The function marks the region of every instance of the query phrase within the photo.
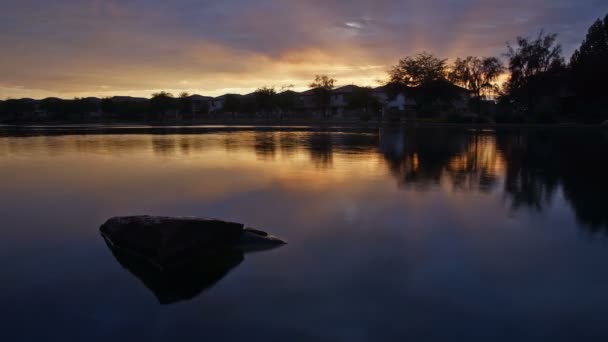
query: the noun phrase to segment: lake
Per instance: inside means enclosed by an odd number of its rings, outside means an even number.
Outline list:
[[[608,332],[608,133],[593,129],[534,129],[478,130],[458,128],[440,128],[182,127],[91,127],[0,129],[0,244],[2,341],[162,341],[225,341],[230,340],[299,341],[606,341]],[[289,240],[289,245],[269,251],[247,254],[188,297],[179,289],[197,284],[182,280],[158,286],[127,266],[111,252],[98,230],[109,217],[136,214],[212,217],[241,222]]]

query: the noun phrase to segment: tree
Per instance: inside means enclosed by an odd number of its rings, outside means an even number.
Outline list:
[[[193,107],[191,98],[189,93],[185,92],[181,92],[179,96],[178,102],[179,112],[185,117],[183,118],[188,118],[192,120],[194,119]]]
[[[176,109],[175,99],[172,94],[164,91],[153,94],[150,103],[150,113],[155,119],[163,121],[168,111]]]
[[[484,93],[495,93],[497,89],[495,83],[499,76],[503,73],[505,69],[501,61],[495,57],[486,57],[482,59],[470,56],[463,59],[457,58],[452,67],[448,75],[448,79],[455,84],[461,86],[470,90],[476,98],[481,98]]]
[[[446,75],[446,59],[440,59],[426,52],[424,52],[412,57],[409,56],[399,61],[398,65],[395,66],[389,71],[390,83],[396,83],[411,87],[417,87],[433,81],[445,79]]]
[[[322,110],[324,116],[327,116],[328,109],[331,103],[332,90],[333,90],[335,86],[336,80],[326,75],[316,75],[315,80],[309,84],[310,89],[312,87],[315,104],[318,109]]]
[[[309,87],[315,89],[319,88],[331,90],[335,87],[336,80],[326,75],[316,75],[314,81],[309,84]]]
[[[589,29],[585,39],[573,55],[570,62],[570,67],[581,114],[584,115],[586,120],[593,119],[600,119],[600,117],[596,118],[606,107],[607,103],[605,91],[606,87],[605,84],[608,78],[608,15],[602,20],[598,19]]]
[[[66,108],[66,113],[70,116],[76,115],[80,116],[80,119],[83,120],[86,118],[87,114],[93,112],[97,111],[98,107],[94,102],[89,99],[76,97],[72,100],[64,101]]]
[[[123,120],[134,121],[146,121],[146,113],[151,113],[151,106],[149,101],[121,101],[114,98],[106,97],[101,100],[101,108],[104,113]]]
[[[298,94],[290,89],[294,86],[292,85],[286,87],[282,87],[281,92],[276,95],[276,104],[279,109],[281,118],[282,118],[284,114],[293,111],[297,107],[298,99]]]
[[[46,98],[41,101],[40,104],[41,109],[45,111],[51,117],[56,120],[69,120],[69,108],[68,103],[69,101],[61,99],[55,98]]]
[[[269,116],[276,106],[275,99],[276,101],[276,90],[272,87],[268,87],[264,86],[264,87],[257,89],[254,93],[256,107],[260,110],[268,114]]]
[[[570,64],[571,68],[576,71],[585,71],[589,72],[598,67],[602,72],[606,71],[608,63],[608,15],[607,15],[603,20],[599,19],[590,27],[586,36],[580,47],[574,53],[571,59]],[[587,70],[583,70],[586,68],[590,68]]]
[[[368,119],[372,113],[378,113],[381,106],[379,101],[374,95],[372,87],[356,87],[347,99],[349,109],[359,110],[363,111],[362,119]]]
[[[10,121],[18,121],[23,119],[25,115],[34,112],[35,108],[35,104],[31,101],[24,99],[8,99],[3,102],[2,111],[3,111],[5,120]]]
[[[233,117],[233,119],[236,119],[236,114],[241,108],[241,102],[242,102],[239,95],[233,94],[227,94],[224,98],[223,111],[227,113],[231,113]]]
[[[479,112],[481,108],[480,105],[482,94],[494,94],[498,93],[498,87],[495,83],[500,75],[504,72],[505,69],[501,61],[495,57],[486,57],[482,59],[470,56],[463,59],[457,58],[452,67],[447,78],[452,82],[468,89],[471,91],[477,103],[477,108]]]
[[[561,45],[556,44],[557,34],[545,34],[541,31],[536,39],[532,41],[527,38],[517,37],[517,48],[507,44],[508,51],[506,55],[509,59],[509,69],[511,76],[508,85],[513,90],[526,86],[534,77],[562,67],[564,66],[564,61],[561,55],[562,51]]]
[[[506,95],[509,102],[522,112],[539,114],[538,111],[549,112],[553,115],[555,111],[554,100],[549,100],[557,95],[561,88],[565,67],[560,45],[556,43],[557,34],[545,34],[541,31],[536,39],[532,40],[527,38],[517,37],[517,47],[507,45],[508,51],[506,55],[509,59],[509,66],[510,78],[506,86]],[[544,102],[543,106],[538,105]]]

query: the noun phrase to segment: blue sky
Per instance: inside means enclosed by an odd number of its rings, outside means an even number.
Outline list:
[[[178,0],[170,1],[148,0],[59,0],[53,1],[3,0],[0,15],[0,97],[99,96],[122,94],[145,96],[162,89],[216,95],[228,92],[248,93],[260,86],[293,86],[302,90],[315,74],[324,73],[334,76],[340,84],[374,85],[385,76],[386,70],[400,58],[425,50],[443,58],[473,55],[480,56],[503,55],[507,41],[513,41],[516,36],[533,36],[541,30],[558,33],[567,59],[582,40],[588,27],[598,18],[608,14],[608,0],[414,0],[408,1],[386,0],[367,1],[313,0]]]

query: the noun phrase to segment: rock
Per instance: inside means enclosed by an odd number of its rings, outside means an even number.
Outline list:
[[[285,244],[285,242],[264,232],[252,229],[245,229],[242,224],[212,219],[160,217],[148,216],[132,216],[111,218],[101,226],[100,231],[105,240],[115,249],[117,248],[144,259],[162,269],[187,262],[191,259],[206,255],[215,254],[236,248],[245,252],[256,250],[262,250],[274,248]]]
[[[608,120],[604,121],[601,125],[601,127],[606,128],[608,128]]]
[[[245,227],[241,224],[211,219],[135,216],[111,218],[100,227],[101,234],[117,261],[153,292],[161,304],[169,304],[193,298],[212,286],[244,261],[246,252],[266,250],[283,246],[285,242],[260,230]]]
[[[249,252],[262,251],[275,248],[282,245],[286,244],[286,242],[280,239],[265,232],[250,228],[245,228],[239,242],[236,247],[245,252]]]

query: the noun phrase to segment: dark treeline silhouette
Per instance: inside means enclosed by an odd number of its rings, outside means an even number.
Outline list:
[[[456,58],[452,63],[426,52],[403,58],[388,71],[388,80],[378,88],[350,86],[336,88],[337,80],[327,75],[317,75],[309,85],[310,90],[300,93],[290,90],[291,85],[278,90],[265,86],[248,95],[228,94],[216,98],[183,93],[176,97],[167,92],[154,93],[150,99],[119,96],[108,98],[77,98],[73,100],[50,98],[42,100],[24,99],[0,101],[0,122],[9,123],[48,122],[114,122],[193,123],[217,120],[249,119],[272,121],[341,118],[367,121],[431,119],[442,122],[548,123],[558,122],[601,123],[607,119],[608,100],[605,83],[608,75],[608,17],[596,21],[590,28],[585,39],[568,62],[564,57],[557,35],[540,32],[535,38],[517,37],[514,43],[507,43],[506,66],[495,56]],[[502,86],[498,83],[503,74],[509,77]]]

